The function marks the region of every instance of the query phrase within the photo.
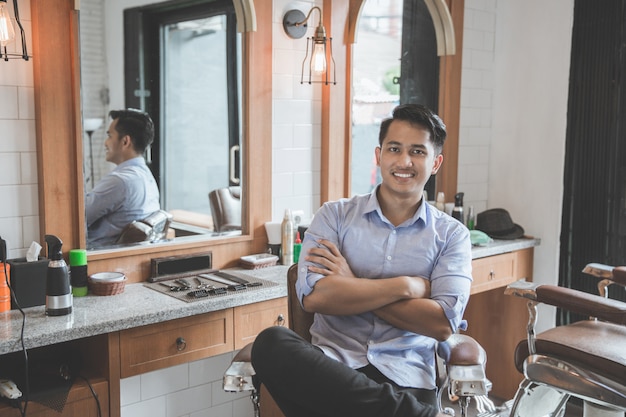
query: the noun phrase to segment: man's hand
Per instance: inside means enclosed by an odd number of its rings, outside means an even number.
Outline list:
[[[354,277],[354,275],[346,260],[338,249],[335,244],[328,240],[324,239],[317,240],[318,246],[311,249],[306,256],[305,260],[321,265],[323,267],[312,266],[314,265],[309,266],[309,271],[327,276],[330,275],[336,275],[350,277]]]

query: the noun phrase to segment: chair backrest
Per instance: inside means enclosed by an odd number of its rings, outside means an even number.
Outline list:
[[[314,315],[303,310],[297,296],[295,289],[295,284],[297,280],[298,272],[298,265],[294,263],[288,270],[287,278],[288,288],[288,302],[289,328],[308,341],[312,340],[309,330],[313,322]]]
[[[241,230],[242,226],[241,207],[241,187],[237,186],[232,186],[213,190],[209,194],[209,199],[213,220],[214,227],[216,232],[223,232],[228,231]]]
[[[166,238],[173,216],[169,213],[163,210],[159,210],[152,213],[145,218],[138,221],[134,221],[127,225],[122,231],[116,242],[118,244],[123,244],[144,242],[148,241],[153,242]]]

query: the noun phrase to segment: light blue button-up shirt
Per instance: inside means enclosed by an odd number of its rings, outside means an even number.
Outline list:
[[[334,242],[357,277],[376,279],[406,275],[429,278],[431,286],[431,298],[441,305],[453,331],[465,325],[462,318],[469,296],[471,281],[471,243],[468,229],[457,220],[423,202],[413,218],[396,227],[387,220],[383,215],[374,190],[371,194],[358,196],[324,204],[316,214],[305,235],[301,254],[306,254],[320,238]],[[371,363],[382,373],[400,386],[429,389],[435,389],[435,339],[397,328],[370,312],[357,315],[341,316],[317,314],[310,330],[313,344],[319,346],[327,355],[353,368],[359,368]],[[301,256],[296,287],[300,300],[312,292],[317,281],[323,279],[324,275],[308,272],[308,263]]]
[[[160,209],[159,192],[156,182],[143,157],[136,157],[121,163],[112,171],[101,179],[85,197],[85,208],[88,233],[87,239],[88,247],[98,246],[115,243],[123,228],[134,220],[140,220]]]

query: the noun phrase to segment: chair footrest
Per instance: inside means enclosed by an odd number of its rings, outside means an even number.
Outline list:
[[[255,375],[255,371],[250,362],[238,362],[236,361],[231,363],[230,367],[226,371],[223,378],[223,387],[224,391],[233,392],[251,391],[255,389],[252,379],[253,375]]]
[[[481,365],[457,366],[448,366],[448,374],[450,381],[450,393],[456,396],[472,396],[487,395],[491,387],[491,383],[486,377],[484,367]]]

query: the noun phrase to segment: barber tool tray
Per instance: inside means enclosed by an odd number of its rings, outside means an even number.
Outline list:
[[[209,298],[216,297],[270,287],[278,285],[276,282],[260,279],[241,271],[230,270],[226,271],[202,271],[195,275],[186,275],[163,281],[145,283],[144,285],[149,288],[186,302],[191,302],[205,300]]]

